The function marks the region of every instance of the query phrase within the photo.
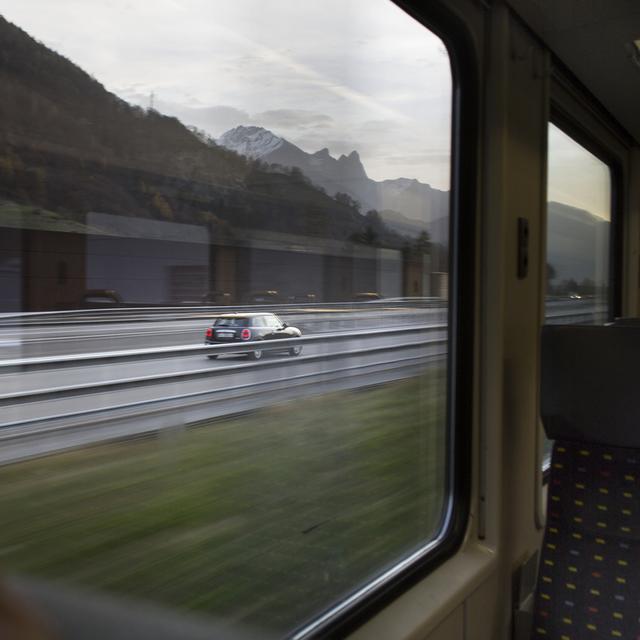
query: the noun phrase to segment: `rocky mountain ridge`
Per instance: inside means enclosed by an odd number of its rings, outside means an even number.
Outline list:
[[[272,165],[280,165],[287,168],[297,167],[315,184],[321,187],[332,197],[337,193],[345,193],[358,202],[362,212],[373,209],[379,212],[383,220],[398,232],[414,236],[426,230],[434,241],[444,244],[448,242],[448,228],[435,222],[448,217],[449,193],[432,187],[415,179],[402,178],[380,181],[369,178],[357,150],[334,159],[326,147],[314,153],[308,153],[285,139],[264,128],[255,126],[239,126],[226,132],[216,140],[219,145]]]

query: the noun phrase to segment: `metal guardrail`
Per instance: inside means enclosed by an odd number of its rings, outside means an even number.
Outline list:
[[[444,356],[445,352],[436,354],[404,357],[344,367],[337,367],[330,369],[321,369],[311,372],[290,376],[283,380],[268,380],[229,386],[222,388],[176,394],[176,395],[111,405],[108,409],[102,408],[89,409],[48,416],[33,418],[0,424],[0,442],[26,436],[31,436],[34,432],[5,435],[5,432],[13,428],[56,420],[65,421],[73,418],[93,416],[128,409],[153,406],[158,407],[167,403],[179,401],[184,410],[184,401],[207,397],[207,398],[225,396],[225,399],[234,398],[248,400],[247,392],[256,393],[272,393],[274,385],[285,383],[288,389],[297,388],[303,380],[307,385],[319,378],[334,377],[334,383],[338,378],[353,377],[354,371],[361,375],[366,371],[373,369],[386,371],[406,367],[407,365],[424,364],[430,361]],[[372,352],[370,350],[354,350],[343,355],[344,358]],[[432,346],[440,346],[447,341],[432,341]],[[57,431],[61,428],[58,426],[51,429],[40,430],[39,434],[45,431]]]
[[[232,371],[249,367],[269,368],[280,367],[283,362],[266,360],[252,363],[233,364],[222,367],[198,369],[141,376],[125,379],[119,379],[0,394],[0,406],[14,405],[32,401],[71,397],[108,391],[114,391],[137,386],[148,386],[161,383],[190,380],[202,377],[216,377],[225,375]],[[424,333],[432,333],[443,330],[440,326],[421,325],[421,326],[371,332],[349,332],[328,336],[310,336],[297,338],[281,339],[270,343],[266,341],[250,342],[186,348],[168,348],[158,353],[158,350],[147,350],[147,358],[166,357],[166,353],[187,354],[219,355],[227,353],[246,353],[258,350],[278,350],[308,344],[324,344],[356,339],[364,340],[383,337]],[[446,344],[447,339],[433,340],[414,342],[402,342],[339,352],[316,354],[296,357],[295,362],[328,361],[361,354],[382,353],[409,347],[416,347],[433,343]],[[132,352],[116,357],[120,362],[140,358],[140,353]],[[112,359],[112,355],[106,355],[105,359]],[[95,361],[96,357],[90,357],[88,361]]]
[[[203,353],[215,349],[221,354],[228,352],[240,352],[256,350],[244,345],[218,345],[214,347],[204,347],[192,345],[184,346],[159,347],[140,349],[109,351],[98,353],[86,353],[58,356],[18,358],[0,360],[0,374],[4,373],[21,372],[73,366],[122,362],[130,359],[147,360]],[[595,319],[602,320],[606,311],[600,308],[582,309],[570,308],[576,303],[558,302],[557,307],[570,307],[566,309],[555,308],[553,313],[548,314],[546,321],[550,323],[570,322],[575,323],[593,322]],[[428,325],[418,325],[407,328],[379,329],[368,329],[367,334],[381,335],[390,332],[423,330]],[[359,332],[340,332],[322,337],[326,340],[338,339],[350,336],[355,338]],[[376,301],[361,303],[357,310],[376,308],[389,301]],[[318,305],[308,305],[307,313],[318,314]],[[82,312],[45,312],[39,315],[73,314]],[[332,303],[333,307],[343,310],[348,303]],[[434,325],[434,329],[445,329],[447,325]],[[310,336],[305,336],[295,340],[308,341]],[[119,310],[111,309],[103,312],[114,312]],[[411,304],[415,304],[415,299],[410,299]],[[258,307],[265,310],[266,305]],[[294,305],[298,311],[300,305]],[[180,320],[186,319],[181,315]],[[405,298],[401,302],[408,302]],[[175,308],[168,307],[161,310]],[[219,307],[210,309],[222,309]]]
[[[330,353],[306,354],[291,360],[285,376],[256,376],[255,380],[243,382],[243,371],[263,372],[282,368],[282,359],[203,368],[9,393],[0,395],[0,407],[14,409],[31,402],[46,409],[47,401],[86,397],[85,406],[49,415],[33,415],[24,419],[9,419],[0,426],[0,464],[110,439],[126,437],[252,410],[274,402],[306,395],[360,387],[415,375],[430,362],[444,359],[447,353],[446,324],[422,324],[400,327],[351,331],[279,340],[275,343],[253,342],[203,346],[197,345],[162,347],[111,352],[15,359],[0,361],[0,373],[8,373],[155,360],[182,356],[234,354],[272,348],[280,350],[302,345],[332,344],[339,346]],[[151,389],[176,382],[187,383],[182,393],[138,399],[128,398],[126,393],[107,406],[90,407],[91,396],[143,387]],[[592,322],[602,313],[602,309],[586,308],[570,303],[556,304],[547,322]],[[205,389],[197,382],[229,376],[230,384]],[[359,303],[357,310],[381,308],[390,301]],[[339,344],[357,340],[359,346],[340,351]],[[310,305],[307,313],[318,314],[318,305]],[[382,340],[383,344],[366,345],[372,339]],[[385,338],[400,338],[388,344],[384,343]],[[302,305],[292,305],[298,314]],[[345,311],[345,305],[339,305],[339,312]],[[414,303],[405,307],[417,309]],[[167,322],[167,316],[156,318]]]
[[[69,356],[75,354],[97,353],[142,348],[161,348],[169,345],[180,346],[197,344],[203,341],[204,327],[211,325],[213,316],[203,316],[197,318],[152,322],[109,324],[94,324],[90,323],[41,327],[0,328],[0,359],[38,357],[49,355]],[[299,327],[305,335],[353,330],[371,330],[427,323],[446,323],[446,308],[419,309],[410,307],[381,309],[371,307],[363,309],[297,313],[293,310],[281,314],[281,318],[293,326]]]
[[[89,406],[83,409],[49,415],[39,415],[0,424],[0,465],[108,440],[127,438],[146,433],[179,428],[226,416],[249,412],[271,404],[316,394],[360,388],[415,376],[431,363],[442,360],[447,354],[447,340],[443,338],[371,347],[364,346],[337,353],[303,356],[291,360],[291,370],[280,376],[258,376],[256,380],[229,384],[216,388],[197,388],[176,394],[127,401],[125,395],[120,403],[113,402],[106,407]],[[202,378],[227,375],[231,372],[239,373],[246,368],[258,372],[281,366],[283,361],[260,362],[191,372]],[[45,391],[36,398],[23,398],[23,402],[79,396],[76,388],[69,387]],[[112,381],[125,389],[148,384],[148,380]],[[157,383],[189,379],[189,373],[164,375]],[[98,389],[82,389],[82,395],[92,395],[115,390],[108,384]],[[10,398],[4,397],[6,403],[15,407]],[[330,361],[334,361],[334,366],[325,366]]]
[[[171,306],[138,306],[127,308],[119,307],[99,309],[90,309],[0,314],[0,327],[18,327],[84,324],[88,322],[103,323],[130,322],[152,322],[176,320],[201,319],[213,315],[232,312],[278,312],[284,315],[293,312],[300,314],[342,311],[359,311],[369,309],[402,308],[427,309],[439,308],[447,309],[447,302],[441,298],[427,297],[406,297],[404,298],[386,298],[374,301],[358,302],[297,303],[212,306],[197,305]],[[549,316],[569,315],[600,316],[607,313],[606,307],[593,305],[586,301],[547,300],[547,310],[555,309]],[[563,309],[570,313],[563,314]]]
[[[359,338],[382,337],[400,334],[405,335],[423,332],[446,331],[447,324],[429,325],[423,324],[394,328],[372,329],[365,331],[346,331],[323,335],[313,335],[275,341],[252,341],[227,344],[218,344],[209,346],[193,345],[148,348],[72,355],[19,358],[0,360],[0,374],[92,365],[122,363],[130,361],[151,360],[193,355],[222,355],[232,353],[246,353],[258,350],[281,349],[308,344],[327,343]]]
[[[296,310],[314,312],[325,310],[363,309],[381,307],[447,308],[447,301],[437,297],[398,297],[367,301],[276,303],[220,305],[187,304],[170,306],[134,305],[123,307],[112,307],[89,309],[76,309],[53,311],[0,313],[0,326],[6,326],[10,323],[14,323],[18,326],[36,325],[51,320],[77,319],[82,322],[86,321],[82,316],[90,316],[93,321],[107,320],[111,317],[120,315],[124,317],[141,314],[160,317],[164,314],[175,314],[180,320],[189,314],[227,313],[231,311],[247,312],[252,311],[277,311]],[[546,304],[547,308],[561,308],[574,309],[579,307],[593,309],[599,312],[606,311],[606,305],[595,306],[592,300],[547,299]]]
[[[303,314],[310,313],[328,313],[338,311],[359,311],[371,309],[398,308],[413,308],[417,309],[446,308],[448,303],[440,298],[384,298],[379,300],[362,302],[354,301],[348,302],[260,304],[219,305],[209,306],[204,305],[152,307],[140,306],[128,308],[119,307],[99,309],[90,309],[0,314],[0,327],[19,327],[82,324],[89,322],[102,323],[131,322],[154,322],[172,320],[200,319],[214,315],[233,312],[276,312],[285,315],[290,312]]]
[[[572,310],[557,312],[548,315],[545,319],[545,323],[550,324],[599,324],[607,322],[608,318],[608,311],[605,309],[593,309],[588,311],[586,310],[578,311]]]

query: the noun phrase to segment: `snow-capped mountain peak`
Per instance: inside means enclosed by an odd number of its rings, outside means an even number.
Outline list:
[[[255,126],[244,126],[240,125],[224,133],[217,141],[218,144],[248,157],[258,159],[271,153],[283,146],[285,141],[271,132],[261,127]]]
[[[221,135],[217,143],[248,157],[259,159],[268,164],[284,167],[297,167],[313,184],[321,186],[331,198],[338,192],[349,195],[358,202],[363,213],[375,208],[393,229],[414,236],[426,228],[434,242],[448,243],[448,193],[435,189],[415,179],[401,178],[378,182],[369,178],[358,152],[354,150],[335,159],[326,147],[314,153],[307,153],[289,141],[276,135],[270,131],[258,126],[239,126]]]

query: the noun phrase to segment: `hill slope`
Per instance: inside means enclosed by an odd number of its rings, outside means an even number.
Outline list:
[[[111,93],[76,65],[33,39],[24,31],[0,17],[0,81],[4,93],[0,105],[0,198],[27,207],[50,210],[79,221],[90,211],[208,225],[222,237],[243,237],[237,229],[256,228],[347,240],[364,232],[366,221],[350,203],[338,202],[295,173],[267,171],[262,165],[196,136],[176,119],[129,105]],[[384,228],[378,236],[379,243],[398,247],[403,239]]]
[[[555,269],[554,285],[569,280],[574,280],[579,283],[588,278],[598,284],[602,284],[608,273],[609,222],[592,214],[587,211],[556,202],[549,202],[548,207],[548,234],[547,261]]]

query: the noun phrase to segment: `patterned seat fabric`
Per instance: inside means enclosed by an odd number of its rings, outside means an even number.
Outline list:
[[[532,638],[554,640],[613,639],[640,640],[640,450],[596,444],[588,444],[560,439],[555,442],[552,458],[547,509],[547,524],[543,542],[536,595]]]

